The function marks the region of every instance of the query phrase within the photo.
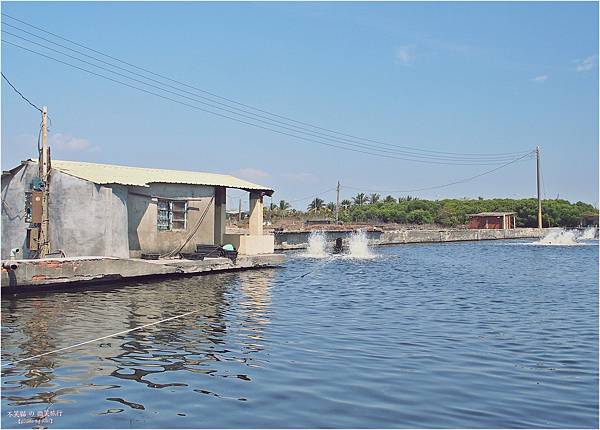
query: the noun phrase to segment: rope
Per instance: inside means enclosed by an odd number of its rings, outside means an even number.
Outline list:
[[[44,353],[21,359],[4,364],[0,368],[8,365],[30,360],[44,356],[67,350],[81,346],[101,340],[109,338],[139,330],[147,327],[155,325],[172,320],[176,319],[199,312],[201,309],[191,311],[186,313],[150,323],[130,329],[122,331],[112,334],[83,342],[77,344],[54,350]]]
[[[194,227],[182,244],[173,250],[167,253],[159,256],[163,258],[168,257],[173,257],[179,253],[187,244],[197,232],[199,228],[207,214],[210,207],[214,199],[214,196],[212,196],[205,209],[203,213]]]
[[[152,326],[180,318],[200,312],[202,309],[197,309],[185,313],[136,327],[131,329],[125,330],[72,345],[36,355],[2,364],[0,367],[4,367],[9,365],[13,365],[18,363],[53,354],[64,351],[95,342],[140,330]],[[327,264],[334,260],[333,258],[329,258],[322,263],[316,268],[310,271],[289,280],[288,282],[304,278],[309,275],[317,272],[323,268]]]

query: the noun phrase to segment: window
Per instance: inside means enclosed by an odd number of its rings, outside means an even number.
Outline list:
[[[157,222],[157,227],[159,231],[185,230],[187,226],[187,201],[176,201],[164,200],[158,199]]]

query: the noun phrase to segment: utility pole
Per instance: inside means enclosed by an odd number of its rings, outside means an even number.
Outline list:
[[[541,195],[540,188],[541,190],[540,177],[541,179],[540,166],[540,148],[539,144],[536,148],[536,160],[537,182],[537,188],[538,210],[538,229],[542,229],[543,225],[542,224],[542,214]]]
[[[242,207],[241,198],[239,198],[238,215],[238,223],[241,222],[241,217]]]
[[[39,156],[39,176],[43,183],[42,204],[42,222],[40,228],[39,242],[41,245],[39,253],[39,257],[45,257],[50,251],[49,228],[49,182],[50,160],[50,152],[47,143],[47,108],[45,105],[42,109],[42,147]]]
[[[336,201],[335,216],[335,220],[336,224],[338,223],[339,219],[339,215],[340,195],[340,183],[338,179],[336,190],[337,192]]]

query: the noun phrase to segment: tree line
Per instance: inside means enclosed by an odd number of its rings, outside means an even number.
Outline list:
[[[537,227],[537,198],[519,199],[458,199],[428,200],[407,196],[396,198],[390,195],[382,198],[377,193],[369,194],[359,193],[351,199],[345,199],[340,202],[339,220],[343,222],[368,222],[410,224],[437,224],[442,226],[453,227],[466,224],[469,219],[468,215],[481,212],[516,212],[517,227]],[[598,209],[588,203],[580,202],[573,203],[562,199],[547,199],[542,201],[544,227],[578,227],[584,218],[598,216]],[[332,202],[326,203],[323,199],[316,197],[309,204],[305,213],[292,209],[290,204],[282,199],[278,204],[271,204],[271,215],[282,217],[290,215],[303,216],[334,217],[336,204]]]

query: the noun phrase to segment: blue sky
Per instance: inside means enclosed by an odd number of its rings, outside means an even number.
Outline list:
[[[116,3],[1,3],[3,12],[118,58],[228,98],[298,120],[368,139],[430,150],[463,153],[492,153],[526,151],[541,145],[545,196],[598,203],[598,3]],[[495,166],[448,166],[382,158],[311,143],[220,118],[119,85],[3,44],[2,71],[32,102],[48,106],[53,124],[50,135],[53,158],[228,173],[276,188],[274,199],[296,200],[342,184],[342,199],[358,192],[343,186],[372,190],[406,190],[443,184],[478,174]],[[473,181],[441,189],[408,193],[425,198],[466,197],[527,197],[535,195],[535,162],[530,158]],[[11,168],[22,159],[34,157],[39,115],[2,82],[2,169]],[[330,202],[335,199],[334,191],[319,196]],[[295,206],[304,209],[309,199],[294,201]],[[230,191],[232,207],[240,192]],[[2,29],[34,39],[4,25]],[[3,34],[3,39],[18,42],[16,38]],[[45,50],[19,40],[31,49]]]

